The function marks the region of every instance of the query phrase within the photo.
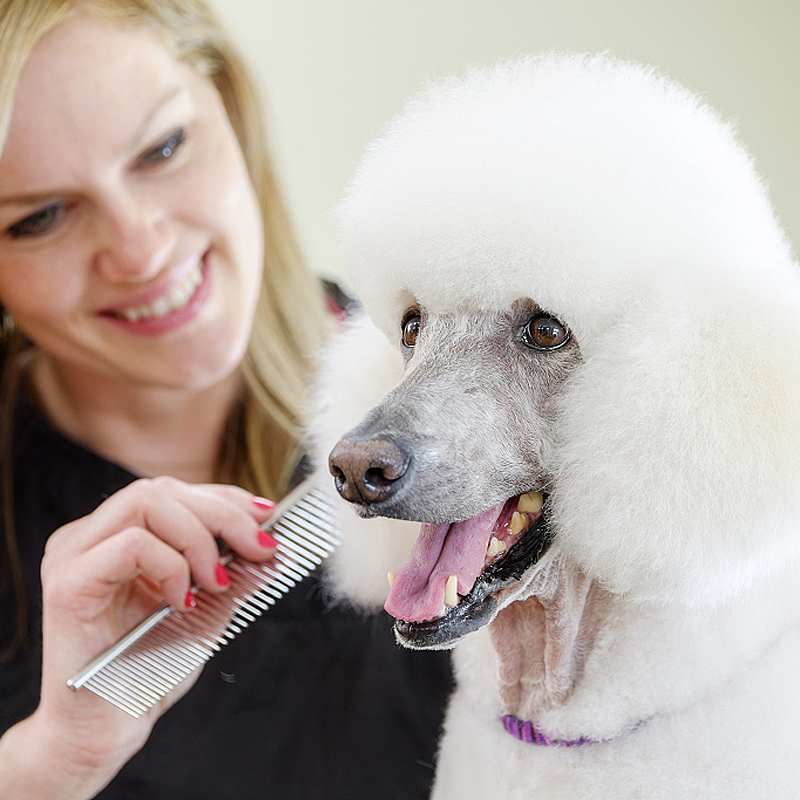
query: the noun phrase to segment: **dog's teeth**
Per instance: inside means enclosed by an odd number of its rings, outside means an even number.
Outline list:
[[[526,524],[526,519],[525,515],[515,510],[508,524],[508,531],[513,534],[517,534],[522,531]]]
[[[490,541],[487,551],[487,556],[492,557],[504,553],[507,547],[505,542],[493,536]]]
[[[451,575],[447,580],[445,587],[445,597],[444,599],[445,605],[452,608],[458,605],[459,601],[457,590],[457,575]]]
[[[520,496],[518,501],[517,508],[519,512],[532,514],[541,511],[543,504],[543,497],[540,491],[530,491]]]
[[[390,588],[393,586],[396,579],[396,575],[392,572],[390,570],[387,574],[388,583]]]

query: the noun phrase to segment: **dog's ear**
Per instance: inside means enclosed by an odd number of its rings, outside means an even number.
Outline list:
[[[657,300],[620,310],[619,325],[609,326],[587,350],[586,359],[563,393],[552,467],[556,477],[551,510],[562,546],[613,590],[643,596],[682,597],[689,603],[717,600],[746,589],[757,575],[770,580],[800,557],[800,294],[795,276],[786,272],[785,280],[774,282],[779,271],[772,271],[768,281],[739,283],[734,275],[671,297],[661,291]]]
[[[329,561],[328,574],[337,596],[344,597],[358,607],[370,610],[382,607],[388,592],[387,573],[397,571],[407,560],[419,530],[419,524],[382,518],[360,519],[349,505],[337,495],[328,467],[328,455],[340,438],[360,421],[382,396],[403,378],[404,364],[398,347],[391,345],[384,334],[373,325],[365,315],[357,315],[335,336],[321,354],[308,437],[317,472],[317,484],[330,493],[342,531],[342,545]]]

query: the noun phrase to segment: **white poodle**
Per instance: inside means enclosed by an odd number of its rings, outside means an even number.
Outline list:
[[[728,127],[685,90],[645,69],[605,57],[550,56],[507,63],[436,84],[411,101],[367,153],[337,211],[354,288],[368,316],[354,321],[326,355],[312,435],[340,493],[361,515],[339,500],[347,537],[331,568],[339,589],[364,606],[386,604],[401,644],[414,648],[453,647],[458,686],[448,708],[433,796],[451,799],[800,798],[800,273],[753,167]]]

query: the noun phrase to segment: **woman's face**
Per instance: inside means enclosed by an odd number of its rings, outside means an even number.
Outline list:
[[[141,386],[198,389],[214,385],[234,372],[247,345],[261,276],[263,244],[260,213],[243,158],[220,98],[210,82],[172,56],[152,34],[128,27],[117,27],[86,15],[66,21],[40,39],[27,64],[16,94],[7,143],[0,159],[0,300],[47,359],[65,375],[81,378],[99,377]]]

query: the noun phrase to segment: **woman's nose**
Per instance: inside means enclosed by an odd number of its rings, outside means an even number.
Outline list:
[[[156,206],[129,198],[107,208],[104,215],[103,232],[96,255],[96,267],[106,279],[115,282],[129,281],[142,282],[151,279],[163,268],[174,246],[175,233],[165,214]]]

